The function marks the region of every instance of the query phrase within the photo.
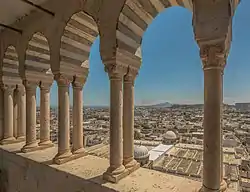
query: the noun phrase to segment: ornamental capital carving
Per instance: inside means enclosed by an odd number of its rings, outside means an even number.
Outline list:
[[[54,78],[57,82],[58,86],[69,86],[72,81],[70,78],[63,74],[59,74],[61,73],[57,74],[54,76]]]
[[[125,76],[124,77],[124,83],[131,83],[132,82],[133,84],[136,77],[138,74],[138,69],[132,67],[128,67],[128,70]]]
[[[223,70],[225,66],[226,62],[226,52],[223,46],[221,45],[203,45],[200,50],[200,54],[203,65],[203,69],[205,70],[214,69],[219,69]]]
[[[122,79],[125,74],[127,70],[124,66],[116,64],[107,64],[109,65],[105,65],[105,71],[108,73],[110,80],[117,79]]]
[[[21,96],[25,95],[25,89],[24,85],[20,84],[22,85],[17,85],[16,91],[17,89],[18,94],[23,95]]]
[[[39,85],[40,89],[43,90],[50,90],[50,89],[52,85],[52,83],[46,82],[41,81]]]
[[[1,88],[5,93],[12,94],[14,93],[14,89],[16,89],[16,85],[5,84],[1,84]]]
[[[32,90],[36,91],[36,89],[38,85],[38,83],[34,81],[23,80],[23,84],[26,90]]]
[[[73,88],[78,89],[76,88],[81,89],[82,89],[86,81],[86,77],[74,77],[74,79],[72,83]]]

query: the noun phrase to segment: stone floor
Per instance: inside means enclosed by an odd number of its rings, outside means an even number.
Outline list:
[[[7,151],[16,153],[18,155],[32,160],[39,163],[46,164],[52,168],[62,171],[74,176],[78,179],[88,180],[89,181],[107,188],[113,189],[114,191],[127,192],[180,192],[192,192],[200,186],[199,182],[180,177],[167,174],[152,170],[141,168],[136,171],[127,177],[121,180],[118,184],[114,184],[106,182],[102,180],[102,175],[107,168],[109,163],[107,159],[101,158],[95,156],[89,155],[67,163],[59,165],[52,164],[52,159],[55,155],[57,151],[57,146],[45,150],[32,152],[26,154],[19,152],[23,144],[13,144],[0,147]]]

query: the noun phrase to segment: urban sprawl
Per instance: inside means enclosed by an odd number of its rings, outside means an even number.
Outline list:
[[[156,170],[170,174],[174,174],[196,180],[201,180],[202,175],[203,145],[203,105],[174,105],[167,107],[152,106],[142,107],[135,107],[134,132],[134,155],[136,160],[145,168]],[[222,119],[223,135],[222,143],[223,149],[223,155],[224,177],[230,188],[236,191],[250,191],[250,160],[249,156],[250,150],[250,104],[225,105],[223,107],[223,121]],[[90,154],[98,156],[102,158],[109,158],[109,108],[101,107],[86,107],[84,110],[84,144]],[[57,132],[58,128],[57,121],[57,108],[51,109],[51,140],[56,143],[57,141]],[[38,107],[37,114],[37,137],[39,138],[40,123],[39,120],[40,111]],[[72,137],[72,108],[70,112],[71,119],[70,123],[71,131],[71,139]]]

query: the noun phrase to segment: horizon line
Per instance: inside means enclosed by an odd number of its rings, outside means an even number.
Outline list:
[[[172,105],[204,105],[204,103],[190,103],[192,104],[184,103],[172,103],[164,102],[169,104]],[[82,106],[85,107],[110,107],[110,105],[108,104],[103,104],[97,105],[93,104],[89,104],[87,105]],[[135,104],[136,107],[142,107],[153,106],[163,104],[165,103],[159,103],[157,104]],[[250,103],[250,102],[234,102],[236,103],[231,104],[233,103],[224,103],[222,104],[231,105],[235,105],[237,103]],[[52,108],[57,107],[59,106],[57,105],[51,105],[50,107]],[[37,107],[40,107],[40,105],[37,105]],[[73,105],[70,105],[70,107],[73,107]]]

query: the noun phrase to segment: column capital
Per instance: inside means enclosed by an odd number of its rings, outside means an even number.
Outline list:
[[[67,76],[63,74],[59,74],[61,73],[57,74],[54,76],[54,78],[57,82],[58,86],[62,86],[60,87],[67,86],[68,87],[69,86],[71,82],[71,78],[70,78]]]
[[[6,84],[2,84],[0,85],[2,90],[6,92],[7,91],[9,93],[13,93],[14,89],[16,89],[17,86],[15,85]]]
[[[124,83],[134,83],[135,79],[138,74],[138,69],[130,67],[128,67],[128,70],[124,77]]]
[[[123,66],[124,65],[112,64],[108,64],[106,65],[105,66],[105,71],[108,73],[110,80],[122,80],[123,76],[125,75],[127,71],[127,67]]]
[[[21,84],[17,85],[17,88],[16,88],[19,94],[24,95],[25,93],[25,88],[23,84]]]
[[[49,90],[51,88],[52,84],[53,83],[43,82],[41,81],[39,85],[40,89],[43,90]]]
[[[33,81],[23,80],[23,84],[26,90],[36,90],[37,86],[38,86],[37,82]]]
[[[202,45],[200,48],[200,55],[202,62],[203,66],[203,70],[218,69],[220,69],[223,73],[224,68],[226,64],[226,59],[227,55],[225,50],[223,46],[219,44],[214,44],[216,45]]]
[[[73,88],[76,89],[82,89],[86,81],[86,78],[88,77],[74,77],[74,79],[72,83]]]

